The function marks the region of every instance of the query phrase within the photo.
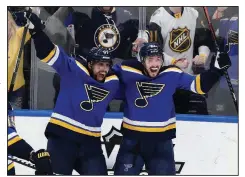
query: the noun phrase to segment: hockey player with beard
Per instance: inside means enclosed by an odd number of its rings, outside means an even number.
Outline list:
[[[7,128],[8,134],[8,155],[11,156],[15,156],[22,159],[29,161],[30,161],[35,164],[36,168],[35,175],[53,175],[49,153],[45,150],[41,149],[35,152],[35,151],[25,140],[20,137],[16,131],[15,124],[13,109],[10,103],[8,101],[8,130]],[[8,175],[15,175],[15,173],[14,162],[8,160]]]
[[[139,55],[141,61],[133,60],[124,61],[120,64],[115,65],[114,69],[125,88],[125,106],[122,127],[123,138],[121,144],[116,161],[115,168],[115,175],[138,175],[140,170],[138,172],[135,168],[143,164],[139,159],[140,156],[145,163],[147,171],[149,175],[175,175],[175,165],[172,139],[176,137],[176,120],[172,97],[176,89],[180,88],[194,92],[194,93],[203,94],[207,93],[223,74],[223,69],[230,68],[230,60],[226,53],[221,53],[212,59],[209,70],[196,76],[190,75],[186,73],[174,66],[164,66],[163,55],[162,49],[158,43],[146,43],[140,50]]]
[[[29,30],[34,41],[37,56],[41,61],[46,63],[54,68],[60,76],[61,80],[60,86],[60,90],[55,107],[45,131],[45,134],[48,140],[47,148],[51,157],[54,174],[71,175],[74,168],[80,175],[107,175],[107,169],[105,159],[102,151],[100,138],[101,136],[101,127],[106,109],[109,103],[115,96],[119,88],[119,78],[111,71],[112,62],[112,58],[109,52],[102,48],[92,48],[89,53],[86,61],[78,61],[74,58],[67,55],[61,47],[54,45],[43,31],[44,26],[39,18],[34,14],[27,15],[34,28]]]
[[[78,7],[68,7],[70,14],[67,19],[65,23],[67,25],[74,24],[74,33],[76,45],[75,50],[74,56],[76,56],[78,60],[85,60],[91,48],[96,47],[101,47],[109,51],[113,57],[113,58],[128,59],[131,55],[132,42],[137,38],[138,28],[138,21],[131,12],[122,7],[102,6],[104,7],[92,7],[91,14],[88,14],[80,12]],[[54,87],[56,90],[56,95],[54,100],[55,102],[59,91],[59,79],[58,75],[55,75],[54,80]]]

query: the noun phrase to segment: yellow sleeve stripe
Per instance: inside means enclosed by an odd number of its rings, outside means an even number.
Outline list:
[[[143,74],[142,71],[139,70],[128,66],[122,65],[124,66],[121,66],[123,70],[136,73],[141,74]]]
[[[13,162],[9,164],[8,167],[8,171],[12,169],[14,167],[14,163]]]
[[[197,75],[195,80],[196,82],[195,86],[196,84],[196,92],[199,94],[205,94],[201,89],[200,77],[200,73],[199,75]]]
[[[118,77],[116,75],[112,75],[108,77],[106,77],[105,81],[116,80],[118,80]]]
[[[21,140],[23,139],[18,136],[17,136],[12,139],[8,141],[8,147]]]
[[[76,62],[77,66],[81,69],[88,75],[90,75],[89,72],[86,67],[85,67],[80,63],[77,61]]]
[[[174,72],[177,72],[182,73],[183,71],[177,68],[173,67],[167,69],[163,72],[172,72],[170,71]]]
[[[175,65],[177,60],[174,58],[172,58],[171,63],[171,65]]]
[[[40,61],[47,63],[51,60],[50,59],[54,57],[56,50],[56,46],[49,54],[49,55]]]

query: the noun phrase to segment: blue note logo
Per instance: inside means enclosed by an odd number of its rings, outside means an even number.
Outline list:
[[[109,91],[93,86],[86,84],[84,84],[84,85],[88,99],[89,100],[83,101],[81,102],[80,105],[81,108],[86,111],[90,111],[93,110],[94,104],[95,103],[103,101],[108,95],[109,93]]]
[[[140,95],[140,98],[137,98],[135,101],[135,105],[138,107],[143,108],[147,106],[148,104],[147,98],[155,96],[159,94],[163,89],[165,85],[166,84],[160,84],[144,82],[136,82],[136,85]]]

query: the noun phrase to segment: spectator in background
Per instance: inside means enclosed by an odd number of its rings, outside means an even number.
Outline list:
[[[199,15],[198,11],[193,8],[189,7],[161,7],[155,11],[151,17],[149,27],[149,38],[147,34],[143,34],[144,38],[138,38],[135,42],[136,46],[135,46],[134,50],[139,50],[138,46],[143,42],[151,41],[155,41],[159,43],[163,48],[166,53],[174,58],[173,64],[174,63],[179,60],[183,62],[187,63],[186,67],[182,69],[186,72],[192,74],[198,74],[206,68],[204,66],[208,58],[210,53],[210,49],[212,49],[212,42],[210,39],[211,35],[208,29],[196,28],[196,27],[200,22]],[[186,91],[178,90],[174,97],[175,101],[176,113],[188,113],[190,106],[190,99],[193,94]],[[205,97],[201,96],[201,107],[198,111],[192,113],[207,114],[207,108],[205,102]],[[199,95],[198,98],[200,101],[200,96]]]
[[[22,38],[24,29],[24,27],[18,27],[12,15],[8,10],[8,91],[10,86],[10,85],[18,54],[19,51]],[[24,54],[22,53],[21,59],[16,78],[13,90],[9,96],[9,100],[16,109],[22,109],[24,96],[26,90],[25,85],[25,81],[23,71],[23,58]],[[25,43],[30,39],[30,36],[29,31],[26,36]]]
[[[96,46],[99,47],[103,47],[110,51],[114,57],[118,58],[125,59],[131,58],[131,47],[132,42],[136,39],[138,31],[138,21],[130,12],[126,10],[121,7],[92,7],[91,18],[86,14],[78,12],[74,12],[72,17],[72,24],[74,24],[75,32],[75,40],[78,45],[78,47],[76,51],[77,55],[85,58],[88,52],[91,48]]]

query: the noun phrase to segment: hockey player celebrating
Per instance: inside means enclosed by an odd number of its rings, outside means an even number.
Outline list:
[[[106,110],[109,103],[114,97],[119,87],[119,82],[118,78],[110,69],[112,65],[112,58],[106,49],[100,48],[92,48],[86,62],[82,61],[78,61],[73,58],[68,56],[61,47],[54,45],[42,30],[44,27],[38,17],[34,14],[29,14],[29,19],[35,28],[29,30],[35,45],[37,56],[42,61],[53,67],[61,77],[60,90],[56,104],[46,129],[45,134],[48,139],[48,143],[47,148],[51,157],[54,174],[71,175],[74,168],[79,174],[88,175],[107,175],[107,169],[105,159],[101,147],[101,127]]]
[[[43,149],[39,149],[36,153],[30,145],[17,134],[14,121],[13,109],[9,102],[8,103],[8,151],[8,155],[13,156],[30,161],[35,164],[36,168],[35,174],[38,175],[51,175],[53,174],[51,166],[50,157],[48,152]],[[8,160],[8,175],[15,175],[14,163],[13,162]]]
[[[146,43],[141,49],[139,54],[141,62],[134,60],[125,61],[113,67],[124,85],[126,101],[122,126],[123,138],[117,158],[115,166],[115,175],[137,175],[135,169],[138,165],[136,162],[143,163],[137,160],[140,156],[144,161],[149,175],[175,175],[175,170],[174,153],[173,148],[172,139],[176,137],[176,120],[172,97],[176,89],[180,88],[194,92],[194,93],[203,94],[207,93],[222,75],[222,70],[230,67],[230,60],[226,53],[219,53],[210,66],[210,70],[195,76],[187,74],[178,68],[173,66],[164,66],[162,53],[162,49],[158,43]]]

